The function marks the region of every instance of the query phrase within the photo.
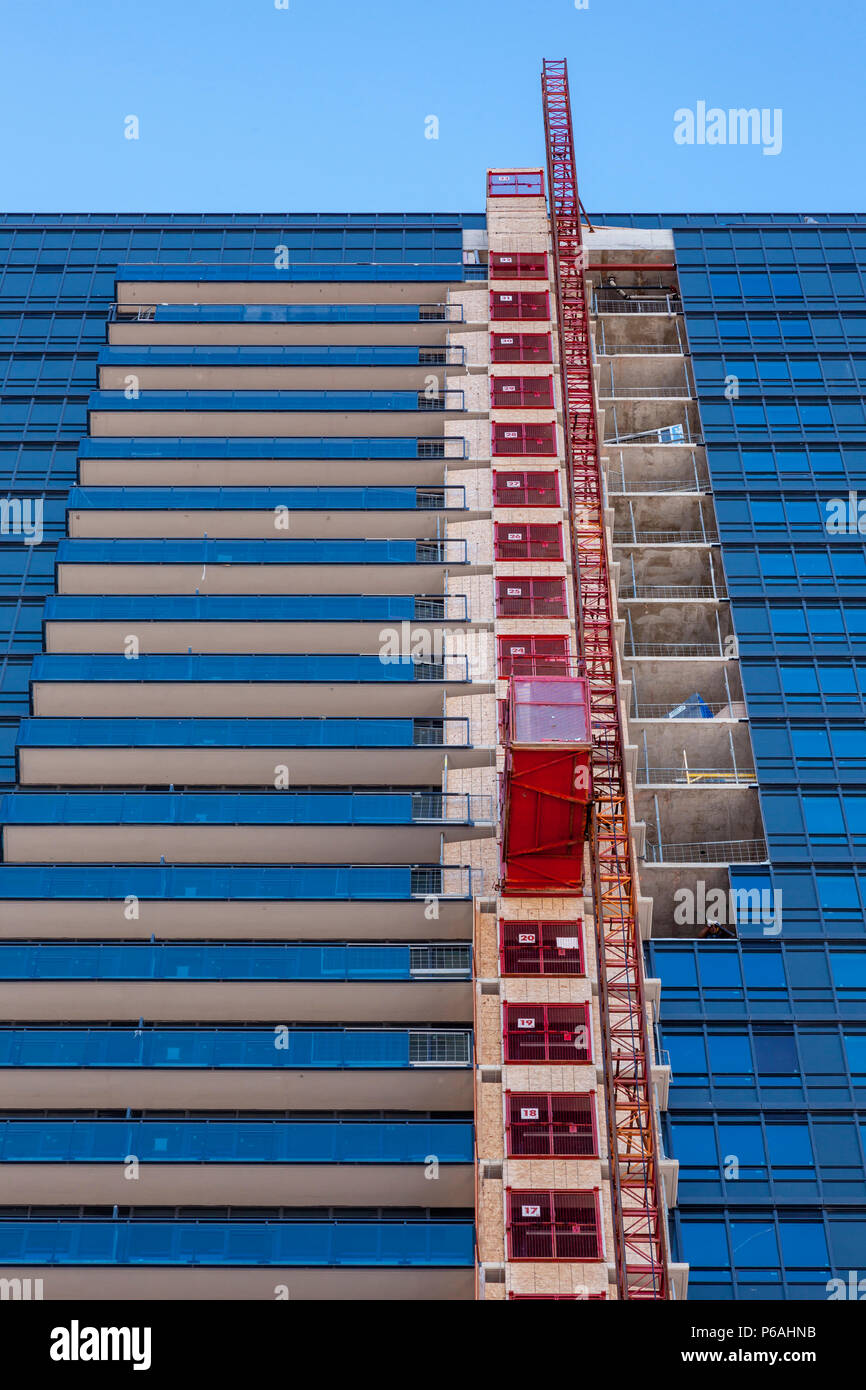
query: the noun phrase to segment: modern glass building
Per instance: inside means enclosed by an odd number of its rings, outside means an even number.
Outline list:
[[[589,890],[516,891],[503,873],[515,680],[572,680],[580,660],[549,221],[535,170],[491,174],[485,212],[467,215],[0,216],[0,549],[2,648],[0,935],[0,1275],[42,1278],[46,1297],[615,1298],[616,1208],[608,1189],[605,1047]],[[670,1294],[688,1298],[823,1299],[866,1272],[866,953],[859,881],[866,864],[866,504],[864,215],[612,214],[594,217],[585,238],[631,806],[647,970]],[[581,864],[583,823],[567,852]]]

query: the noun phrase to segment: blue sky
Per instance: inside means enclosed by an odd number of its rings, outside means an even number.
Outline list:
[[[581,194],[588,208],[598,210],[846,211],[863,209],[863,64],[866,7],[850,0],[595,0],[578,10],[574,0],[287,0],[202,0],[0,0],[0,208],[4,211],[472,211],[484,208],[483,169],[543,161],[539,74],[543,56],[569,58]],[[751,145],[678,145],[673,139],[675,111],[701,102],[710,107],[782,109],[782,150],[774,157]],[[425,139],[425,117],[438,117],[439,139]],[[124,120],[138,117],[139,139],[124,138]]]

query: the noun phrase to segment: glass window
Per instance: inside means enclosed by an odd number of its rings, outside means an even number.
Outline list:
[[[789,1075],[796,1074],[798,1070],[797,1050],[793,1031],[775,1034],[755,1033],[754,1044],[756,1063],[756,1068],[759,1073]]]
[[[684,1261],[695,1268],[708,1267],[718,1267],[728,1270],[730,1263],[725,1225],[723,1221],[713,1222],[683,1220],[680,1224],[680,1231]]]
[[[671,1124],[671,1135],[673,1143],[673,1154],[684,1164],[717,1166],[718,1158],[714,1131],[710,1124],[703,1122],[699,1124],[675,1123]]]
[[[778,1265],[779,1259],[775,1228],[773,1223],[748,1221],[731,1221],[731,1242],[734,1266],[741,1268],[774,1267]]]
[[[781,1220],[779,1230],[783,1260],[786,1266],[817,1267],[823,1270],[828,1264],[829,1258],[824,1227],[820,1222],[793,1221]]]
[[[724,1165],[733,1157],[743,1166],[763,1166],[765,1162],[764,1144],[759,1123],[728,1123],[720,1122],[718,1127],[719,1141],[719,1151]]]
[[[767,1124],[766,1132],[767,1146],[771,1164],[775,1166],[812,1166],[814,1161],[810,1136],[807,1124],[774,1124]]]
[[[752,1074],[753,1068],[749,1039],[747,1034],[712,1034],[707,1037],[711,1075],[718,1076],[729,1074]]]

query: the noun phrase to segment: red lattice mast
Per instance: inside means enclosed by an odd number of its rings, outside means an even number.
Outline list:
[[[590,848],[599,972],[600,1015],[606,1070],[606,1091],[619,1295],[626,1299],[664,1299],[669,1297],[664,1202],[659,1169],[648,1029],[619,702],[612,600],[604,524],[604,505],[581,228],[582,205],[578,195],[567,68],[565,60],[544,60],[542,85],[564,409],[571,529],[580,645],[590,692],[594,821]]]

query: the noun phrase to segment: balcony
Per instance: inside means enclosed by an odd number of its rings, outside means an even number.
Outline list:
[[[332,862],[334,858],[380,864],[396,858],[435,860],[443,843],[490,837],[494,832],[493,798],[487,794],[398,791],[364,792],[306,792],[287,790],[256,793],[27,792],[6,794],[0,801],[4,854],[6,863],[239,863]]]
[[[129,1196],[123,1173],[124,1157],[134,1152],[142,1162],[138,1195],[147,1205],[230,1206],[284,1204],[296,1207],[379,1207],[386,1191],[389,1205],[420,1208],[473,1207],[473,1125],[461,1120],[289,1120],[261,1116],[229,1119],[139,1120],[45,1118],[0,1120],[0,1201],[21,1207],[29,1204],[64,1205],[73,1190],[77,1205],[126,1205]],[[437,1155],[439,1178],[433,1185],[425,1177],[425,1157]]]
[[[335,1267],[474,1267],[474,1233],[472,1221],[325,1221],[195,1220],[92,1217],[60,1219],[30,1215],[27,1220],[0,1219],[0,1266],[139,1266],[143,1265],[201,1267],[212,1266]]]
[[[423,434],[425,419],[434,414],[460,416],[465,412],[464,392],[450,390],[429,395],[416,391],[146,391],[131,399],[122,391],[95,391],[89,398],[89,433],[95,437],[125,437],[133,433],[146,437],[305,437],[326,431],[332,438],[362,436],[375,418],[377,433],[394,436]]]
[[[473,1136],[471,1123],[454,1120],[287,1120],[269,1118],[213,1120],[18,1119],[0,1119],[0,1164],[36,1163],[52,1165],[60,1163],[122,1164],[127,1154],[135,1153],[143,1163],[170,1164],[230,1163],[235,1164],[423,1164],[427,1155],[434,1151],[441,1165],[473,1163]]]
[[[193,323],[231,322],[260,324],[287,323],[319,324],[364,323],[463,322],[463,307],[461,303],[440,302],[423,304],[272,304],[268,305],[230,304],[161,304],[113,303],[108,310],[108,323],[120,322]]]
[[[77,944],[46,943],[24,947],[0,944],[0,1015],[35,1018],[45,1023],[88,1024],[145,1018],[158,1025],[184,1024],[192,1016],[199,1024],[238,1025],[289,1017],[294,1025],[329,1025],[336,1017],[344,1025],[363,1028],[391,1020],[428,1026],[472,1021],[471,948],[456,944],[323,944],[203,943],[199,945],[159,943]]]
[[[472,898],[483,891],[484,873],[466,866],[431,864],[169,865],[0,865],[0,934],[18,938],[24,931],[46,939],[125,940],[141,933],[117,909],[131,895],[146,907],[146,940],[154,930],[164,939],[211,940],[216,935],[255,940],[333,940],[334,904],[339,904],[341,932],[347,940],[375,938],[427,942],[432,928],[424,912],[433,897],[438,903],[437,936],[447,940],[465,940],[472,932]]]
[[[318,718],[282,719],[24,719],[18,736],[18,776],[22,786],[118,787],[257,788],[274,787],[274,768],[285,764],[295,785],[346,786],[441,784],[446,764],[453,769],[492,766],[496,750],[471,744],[468,719],[459,717],[434,719]]]
[[[395,657],[384,662],[378,654],[143,655],[133,662],[120,655],[52,653],[35,656],[31,667],[33,713],[38,717],[278,717],[356,716],[360,709],[384,717],[435,717],[441,714],[443,694],[463,688],[475,692],[489,690],[492,683],[472,680],[467,656],[424,661]]]
[[[266,983],[272,981],[346,982],[353,981],[419,981],[430,978],[459,981],[471,978],[471,947],[467,944],[260,944],[207,943],[199,945],[160,943],[133,944],[0,943],[0,980],[7,981],[134,981],[225,981]]]
[[[196,539],[69,539],[58,542],[56,592],[64,594],[218,594],[223,595],[300,594],[310,592],[310,566],[316,568],[316,591],[341,595],[354,581],[362,592],[388,594],[435,593],[444,587],[444,570],[460,568],[468,573],[489,568],[490,561],[470,555],[467,540],[419,539],[405,537],[372,539],[274,539],[260,540],[200,537]],[[350,566],[363,566],[363,575],[346,582]]]
[[[188,389],[229,390],[285,390],[321,387],[333,390],[362,388],[427,389],[432,375],[444,390],[446,369],[462,369],[466,363],[464,346],[438,345],[356,344],[206,345],[198,343],[142,344],[135,346],[108,346],[98,356],[98,383],[102,390],[125,390],[131,371],[140,390],[170,391]],[[378,329],[368,335],[378,337]]]
[[[370,435],[368,421],[354,437],[313,434],[294,439],[285,437],[255,438],[86,438],[79,447],[81,486],[226,486],[230,487],[317,486],[321,485],[357,487],[360,475],[367,485],[404,486],[444,482],[446,461],[465,459],[468,449],[466,439],[457,434],[418,435],[408,430],[402,437]]]

